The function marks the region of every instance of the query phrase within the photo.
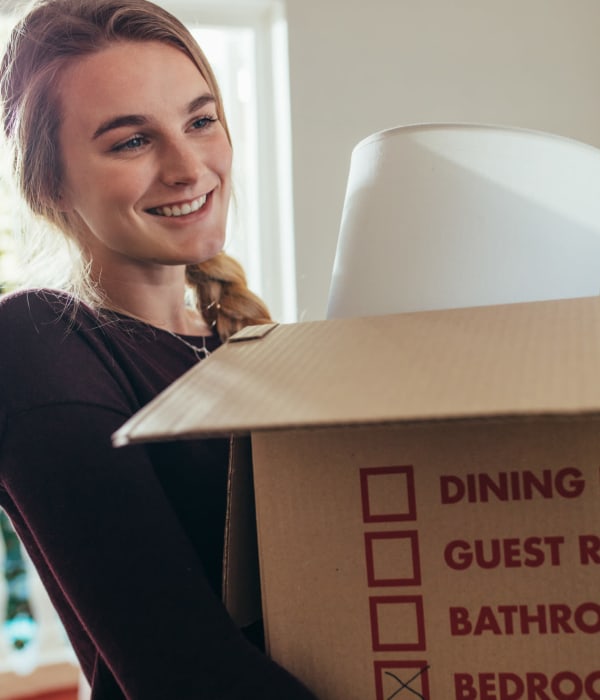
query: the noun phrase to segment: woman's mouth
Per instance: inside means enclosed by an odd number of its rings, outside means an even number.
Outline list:
[[[197,211],[203,207],[206,202],[208,194],[204,194],[197,198],[185,203],[170,205],[148,209],[149,213],[156,215],[170,217],[179,217],[188,215]]]

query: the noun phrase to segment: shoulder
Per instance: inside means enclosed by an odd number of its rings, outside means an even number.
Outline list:
[[[0,368],[0,395],[16,409],[37,404],[84,400],[94,392],[100,398],[106,385],[106,357],[108,353],[104,330],[100,330],[97,316],[91,308],[67,294],[52,290],[40,289],[13,293],[0,299]]]
[[[47,289],[32,289],[13,293],[0,298],[0,337],[4,340],[0,345],[0,353],[6,358],[11,354],[40,355],[51,356],[55,346],[60,345],[64,352],[65,347],[74,348],[76,344],[68,340],[74,341],[81,332],[98,324],[91,309],[71,296],[63,292]]]
[[[70,295],[59,291],[47,289],[29,289],[8,294],[0,298],[0,329],[13,332],[38,334],[44,331],[49,324],[58,324],[74,311],[76,302]]]
[[[24,363],[35,363],[44,357],[51,359],[57,352],[57,345],[63,345],[69,334],[69,330],[75,328],[78,324],[77,314],[74,314],[75,300],[67,294],[52,290],[39,289],[16,292],[5,296],[0,299],[0,355],[3,367],[9,367]]]

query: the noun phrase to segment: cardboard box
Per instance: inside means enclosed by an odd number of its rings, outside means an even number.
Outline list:
[[[190,372],[124,426],[115,443],[231,433],[242,437],[234,452],[226,600],[238,620],[251,619],[252,599],[243,601],[254,552],[238,540],[249,528],[236,519],[254,516],[247,499],[254,487],[258,532],[262,601],[270,654],[299,677],[323,700],[384,700],[416,698],[471,700],[558,700],[600,697],[600,298],[577,299],[249,328]],[[251,438],[253,477],[244,467],[249,458],[248,434]]]

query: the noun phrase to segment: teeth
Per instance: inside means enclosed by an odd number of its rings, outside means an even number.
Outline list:
[[[176,205],[160,207],[152,210],[152,212],[162,216],[173,217],[185,216],[198,210],[205,204],[207,198],[206,194],[188,203],[185,203],[181,205]]]

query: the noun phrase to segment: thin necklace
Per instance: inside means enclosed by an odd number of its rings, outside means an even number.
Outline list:
[[[117,307],[112,307],[107,305],[103,308],[137,320],[152,328],[157,328],[166,332],[174,338],[192,350],[198,362],[208,357],[211,353],[206,346],[206,336],[202,335],[202,347],[199,347],[187,341],[176,333],[166,328],[153,324],[146,320],[132,314]],[[207,308],[210,308],[215,304],[213,303]],[[220,309],[220,304],[216,306]],[[215,326],[216,322],[211,325]]]
[[[200,361],[207,358],[211,354],[206,345],[206,336],[202,336],[202,347],[199,347],[187,341],[176,333],[172,331],[167,329],[163,329],[174,338],[179,341],[192,350],[195,356],[197,361]]]

